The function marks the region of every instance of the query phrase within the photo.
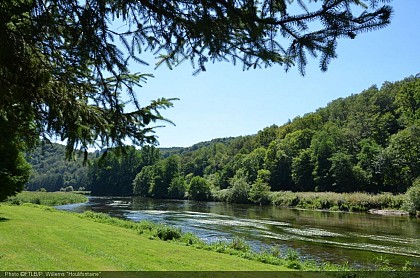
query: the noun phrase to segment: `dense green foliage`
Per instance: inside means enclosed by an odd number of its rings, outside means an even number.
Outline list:
[[[392,11],[386,0],[338,0],[310,1],[309,6],[302,1],[255,1],[251,0],[231,1],[154,1],[102,0],[98,1],[48,0],[12,0],[0,2],[0,127],[1,131],[0,154],[9,160],[0,166],[0,198],[14,194],[22,189],[28,175],[21,148],[34,148],[39,138],[46,140],[58,138],[66,143],[66,153],[69,158],[79,147],[87,155],[88,147],[95,147],[100,149],[122,147],[131,142],[137,145],[156,142],[153,123],[167,121],[161,114],[161,110],[172,106],[173,99],[161,98],[145,104],[138,100],[137,91],[151,74],[130,71],[130,63],[148,64],[142,58],[144,52],[150,52],[158,61],[157,66],[165,62],[169,67],[190,59],[196,72],[205,71],[205,64],[210,61],[230,60],[234,64],[240,61],[246,69],[277,64],[284,66],[286,70],[297,64],[302,75],[307,61],[306,54],[319,57],[321,70],[326,70],[329,63],[336,55],[337,40],[341,38],[355,38],[358,34],[379,29],[389,24]],[[115,22],[122,22],[117,29]]]
[[[76,191],[80,188],[85,188],[89,184],[88,179],[88,167],[83,165],[84,155],[81,153],[76,153],[72,160],[65,160],[65,146],[58,144],[43,144],[27,154],[27,161],[32,165],[32,172],[29,181],[25,187],[27,190],[34,191],[39,190],[42,188],[49,192],[58,191],[67,187],[72,186]],[[99,154],[89,154],[89,158],[93,159]]]
[[[164,160],[159,160],[154,164],[147,167],[143,167],[139,173],[135,176],[133,183],[133,190],[131,187],[131,183],[128,184],[130,192],[134,192],[134,194],[142,196],[149,196],[157,198],[166,198],[171,197],[184,196],[185,188],[183,181],[178,179],[179,175],[179,169],[180,165],[179,156],[174,155]],[[159,159],[160,157],[155,158]]]
[[[25,191],[19,193],[15,196],[10,197],[5,201],[10,204],[16,204],[21,205],[19,204],[29,203],[50,206],[67,205],[65,204],[82,203],[87,202],[87,197],[83,195],[79,194],[72,193],[66,192],[67,193],[61,192],[29,192]]]
[[[33,191],[40,190],[45,190],[49,192],[62,190],[63,191],[71,187],[75,190],[81,189],[90,191],[95,195],[132,195],[132,182],[136,175],[144,166],[151,165],[158,161],[161,157],[158,149],[148,146],[143,147],[139,152],[133,147],[126,147],[119,149],[112,149],[105,152],[101,152],[89,153],[89,165],[83,165],[84,157],[83,153],[73,155],[75,159],[69,160],[65,160],[65,146],[58,144],[45,144],[28,153],[27,158],[33,169],[29,182],[25,186],[27,190]]]
[[[416,211],[420,211],[420,178],[418,178],[413,184],[413,186],[408,189],[406,193],[406,200],[404,205],[404,209],[408,211],[411,215],[416,215]]]
[[[210,199],[210,194],[211,194],[209,185],[205,179],[201,177],[196,176],[192,178],[188,188],[188,195],[191,199],[201,201],[205,201]]]
[[[0,142],[0,201],[5,200],[8,196],[12,196],[23,190],[24,184],[28,181],[30,173],[30,166],[26,161],[23,153],[24,147],[24,143],[20,141],[18,136],[15,135],[12,131],[14,127],[10,126],[4,119],[0,112],[0,133],[1,137]]]
[[[141,149],[127,148],[125,156],[114,155],[112,150],[100,159],[93,160],[89,169],[88,190],[97,195],[137,195],[158,198],[189,198],[199,200],[219,200],[228,202],[266,204],[271,202],[280,205],[298,205],[302,207],[327,208],[365,211],[373,207],[346,200],[325,199],[326,205],[310,204],[306,206],[307,200],[283,201],[280,195],[271,193],[282,191],[309,192],[334,192],[341,193],[362,192],[373,193],[390,192],[395,194],[406,192],[420,175],[420,78],[412,77],[393,83],[386,82],[381,89],[372,87],[359,94],[333,101],[324,108],[297,118],[281,126],[268,127],[252,136],[221,139],[200,143],[189,148],[177,148],[160,150],[146,146]],[[379,208],[400,208],[402,204],[400,199],[381,203],[371,199],[370,195],[358,198],[361,203],[367,200]],[[317,197],[312,201],[317,203]]]
[[[251,201],[255,203],[268,203],[268,189],[273,191],[352,192],[378,193],[382,192],[403,193],[409,188],[420,174],[420,77],[411,77],[401,81],[393,83],[386,82],[380,90],[374,86],[357,95],[335,100],[324,108],[297,118],[281,126],[268,127],[252,136],[216,140],[178,151],[180,166],[177,176],[184,176],[187,182],[200,176],[207,181],[216,200],[245,203]],[[142,180],[147,180],[147,170],[141,173]],[[159,163],[174,159],[170,156]]]
[[[88,176],[88,183],[86,187],[93,195],[133,195],[132,183],[138,172],[143,169],[143,167],[156,163],[160,158],[159,151],[153,147],[147,146],[138,151],[133,147],[128,146],[121,149],[109,150],[99,158],[93,161],[89,167]],[[123,154],[119,154],[120,150]]]

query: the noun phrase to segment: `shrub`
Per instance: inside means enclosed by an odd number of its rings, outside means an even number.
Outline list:
[[[240,174],[238,174],[229,180],[230,187],[228,188],[227,201],[233,203],[249,203],[248,194],[250,190],[250,186],[247,182],[246,178]]]
[[[293,249],[289,248],[288,250],[287,248],[285,259],[289,261],[296,261],[300,260],[300,256],[299,256],[298,252]]]
[[[418,178],[413,182],[413,186],[408,189],[406,193],[406,199],[403,206],[404,209],[409,212],[410,215],[416,215],[416,211],[420,210],[420,178]]]
[[[290,269],[294,269],[298,270],[303,268],[302,264],[300,260],[300,257],[297,251],[293,250],[295,249],[287,249],[285,259],[288,261],[287,266]]]
[[[145,232],[151,232],[155,227],[157,225],[152,222],[143,220],[143,221],[138,222],[138,224],[137,229],[139,234],[141,234]]]
[[[202,201],[209,200],[211,195],[210,187],[209,186],[204,178],[198,176],[194,176],[191,180],[189,187],[188,192],[189,197],[194,200],[198,200]]]
[[[182,176],[178,176],[178,177],[173,178],[168,189],[168,196],[169,198],[178,199],[183,199],[185,195],[186,189],[186,185],[185,180]]]
[[[180,241],[183,242],[187,245],[204,245],[204,242],[195,235],[189,232],[189,233],[182,234]]]
[[[270,202],[270,186],[260,178],[257,178],[256,182],[252,185],[250,190],[249,193],[249,200],[250,200],[255,203],[260,205],[265,204],[269,204]]]
[[[296,261],[292,261],[287,264],[287,268],[292,269],[298,270],[302,269],[302,264],[300,262]]]
[[[161,227],[158,227],[155,235],[162,240],[166,241],[168,240],[172,240],[181,238],[181,229],[162,225]]]
[[[246,252],[250,250],[251,249],[249,244],[242,238],[238,237],[235,237],[230,243],[228,246],[233,249],[236,250]]]
[[[221,190],[216,191],[213,193],[213,197],[215,201],[224,202],[228,202],[229,196],[230,198],[230,193],[229,189],[223,189]]]
[[[73,186],[66,186],[68,187],[63,188],[65,187],[60,188],[60,191],[63,192],[70,192],[74,191],[74,190]]]

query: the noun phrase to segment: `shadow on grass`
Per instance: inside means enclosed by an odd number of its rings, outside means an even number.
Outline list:
[[[0,213],[0,222],[3,222],[11,220],[10,219],[2,217],[1,216],[2,213]]]
[[[11,219],[0,217],[0,222],[10,221],[9,220]]]

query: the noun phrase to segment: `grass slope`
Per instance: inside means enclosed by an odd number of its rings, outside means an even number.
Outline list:
[[[77,215],[54,210],[50,208],[25,205],[18,206],[0,205],[0,270],[38,270],[99,270],[103,271],[110,270],[169,270],[173,271],[192,270],[290,270],[285,267],[270,265],[244,259],[237,257],[175,244],[158,240],[151,240],[138,234],[132,230],[104,224],[81,218]]]

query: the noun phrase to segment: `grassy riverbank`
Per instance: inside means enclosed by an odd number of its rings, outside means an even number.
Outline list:
[[[381,209],[397,210],[401,210],[406,198],[406,196],[402,194],[396,195],[389,193],[373,194],[361,193],[344,193],[322,192],[294,192],[286,191],[284,192],[273,192],[270,197],[271,199],[271,203],[276,206],[293,207],[305,209],[318,210],[344,211],[357,212],[366,212],[372,209],[383,210]]]
[[[26,203],[38,204],[48,206],[54,206],[70,204],[77,203],[82,203],[87,202],[88,198],[82,194],[78,194],[69,192],[33,192],[25,191],[13,196],[8,198],[6,202],[10,204],[14,204],[18,205]]]
[[[76,214],[57,211],[53,208],[31,205],[13,206],[2,204],[0,209],[0,270],[7,270],[129,270],[226,270],[291,270],[285,266],[277,266],[219,253],[195,248],[157,239],[151,241],[152,235],[144,233],[139,234],[139,230],[92,221],[92,217],[82,217]]]
[[[183,234],[179,229],[146,221],[134,222],[111,217],[105,214],[89,212],[77,214],[60,211],[53,208],[34,204],[12,205],[0,202],[0,270],[165,270],[265,270],[269,271],[300,270],[349,270],[348,265],[340,266],[327,263],[321,264],[302,259],[292,250],[282,251],[275,249],[257,253],[252,251],[249,245],[242,239],[236,238],[229,242],[219,242],[207,244],[191,233]],[[15,197],[16,203],[38,200],[33,198],[22,198],[26,196],[43,196],[39,202],[60,204],[51,200],[64,199],[66,204],[76,200],[68,193],[29,193],[25,192]],[[378,266],[380,270],[384,266]]]

